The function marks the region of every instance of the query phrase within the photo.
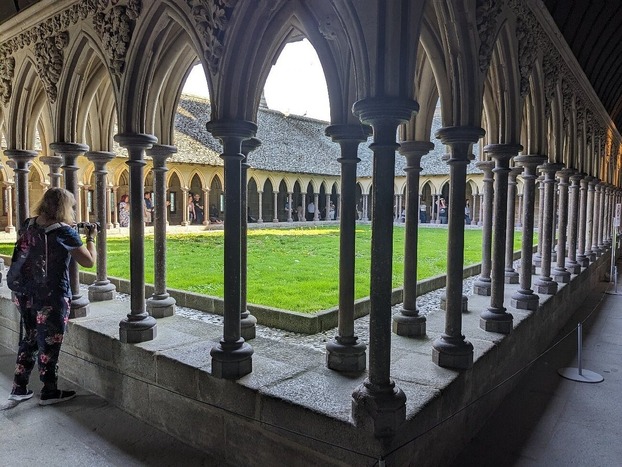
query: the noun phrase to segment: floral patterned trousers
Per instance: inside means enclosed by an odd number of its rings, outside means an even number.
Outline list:
[[[38,364],[40,379],[47,388],[55,388],[57,379],[57,364],[70,310],[70,300],[63,297],[55,307],[33,302],[32,297],[22,296],[15,296],[15,302],[19,309],[22,318],[23,334],[19,344],[13,388],[26,388],[36,360]]]

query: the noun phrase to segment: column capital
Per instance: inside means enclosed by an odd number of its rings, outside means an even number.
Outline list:
[[[50,144],[50,149],[56,153],[65,156],[78,156],[85,153],[89,150],[89,146],[85,144],[70,142],[54,142]]]
[[[421,172],[421,158],[434,148],[434,144],[429,141],[405,141],[400,144],[399,153],[406,158],[407,164],[404,170],[406,172],[413,171]]]
[[[216,121],[209,121],[206,125],[207,130],[215,137],[222,139],[223,138],[238,138],[245,140],[255,136],[257,129],[257,125],[253,122],[242,120],[220,120]]]
[[[546,175],[551,174],[553,175],[558,172],[564,168],[564,164],[560,163],[553,163],[547,162],[539,166],[540,171],[545,175],[545,182],[547,178]]]
[[[575,184],[577,184],[584,180],[586,175],[584,173],[578,172],[574,172],[570,177],[570,181]]]
[[[547,161],[547,157],[542,155],[519,155],[514,158],[514,162],[520,164],[525,168],[525,172],[530,171],[530,172],[537,167],[543,164]]]
[[[121,146],[128,149],[141,149],[141,150],[149,148],[156,144],[158,140],[154,135],[138,133],[125,133],[121,134],[114,135],[114,141],[118,143]]]
[[[59,168],[63,165],[63,161],[62,157],[58,156],[40,156],[39,159],[42,163],[49,166],[50,167],[55,168]]]
[[[173,154],[177,152],[177,147],[172,145],[165,145],[155,144],[150,148],[146,149],[146,155],[150,156],[153,161],[153,166],[154,170],[159,170],[166,169],[165,164],[167,159]]]
[[[391,123],[396,125],[409,121],[413,113],[419,112],[419,104],[415,101],[410,99],[397,97],[369,97],[358,101],[353,104],[352,113],[364,123],[373,125],[392,122]]]
[[[509,144],[489,144],[484,147],[484,152],[490,154],[493,158],[510,159],[516,156],[523,148],[523,146],[519,144],[507,143]]]
[[[339,143],[348,141],[360,143],[366,141],[372,133],[372,129],[369,125],[357,124],[338,124],[327,126],[325,130],[325,135],[331,138],[335,142]]]
[[[523,173],[524,169],[523,167],[513,167],[510,169],[509,176],[509,181],[508,183],[512,185],[516,185],[516,180],[518,176],[519,175]]]
[[[38,154],[38,152],[33,150],[11,149],[5,149],[4,153],[15,165],[14,170],[19,169],[25,168],[25,165],[31,162]]]
[[[559,184],[567,185],[570,177],[572,175],[575,173],[575,170],[570,168],[563,168],[556,173],[557,176],[560,180]]]
[[[492,175],[495,163],[492,161],[479,161],[475,163],[475,167],[479,169],[483,172],[484,172],[484,181],[491,181],[493,180]]]
[[[104,167],[106,163],[116,158],[116,154],[111,152],[101,151],[88,151],[85,153],[85,157],[96,165],[96,167],[99,166]]]
[[[242,143],[242,152],[246,157],[250,152],[254,151],[261,146],[262,142],[261,140],[255,137],[245,139]]]

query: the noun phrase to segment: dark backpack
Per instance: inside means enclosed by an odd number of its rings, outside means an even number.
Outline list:
[[[47,295],[48,234],[59,228],[64,224],[58,223],[52,224],[46,228],[36,226],[36,218],[30,218],[15,244],[10,267],[7,276],[7,286],[16,293],[34,296]]]

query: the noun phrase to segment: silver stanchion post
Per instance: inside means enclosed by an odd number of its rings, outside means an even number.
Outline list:
[[[558,369],[558,373],[563,377],[567,379],[579,382],[592,383],[598,383],[604,381],[603,376],[589,370],[584,370],[582,367],[582,326],[579,322],[577,327],[578,339],[578,368],[564,368]]]

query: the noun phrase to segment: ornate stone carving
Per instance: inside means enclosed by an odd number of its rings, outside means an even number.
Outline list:
[[[223,52],[224,33],[230,19],[237,0],[186,0],[196,23],[196,30],[203,39],[204,51],[204,57],[212,74],[217,74]]]
[[[551,102],[554,95],[557,84],[559,73],[559,59],[550,55],[546,55],[543,62],[545,105],[545,114],[546,118],[549,118],[551,113]]]
[[[497,17],[501,11],[501,6],[497,0],[477,0],[476,7],[476,12],[477,28],[480,39],[479,60],[480,71],[484,72],[488,69],[492,55],[497,25]]]
[[[568,80],[564,79],[562,82],[562,95],[563,117],[563,122],[564,128],[569,129],[570,123],[570,118],[572,110],[573,95],[570,83]]]
[[[533,66],[537,57],[538,49],[537,44],[537,36],[535,33],[537,26],[535,19],[531,14],[522,17],[518,17],[517,22],[517,32],[519,61],[520,83],[520,93],[523,98],[530,92],[529,80]]]
[[[8,57],[0,60],[0,98],[3,104],[8,104],[12,94],[12,80],[14,76],[15,64],[15,59],[12,57]]]
[[[37,72],[44,85],[46,91],[51,102],[54,103],[57,98],[57,84],[63,68],[64,62],[64,54],[63,49],[68,45],[69,39],[69,35],[65,30],[57,35],[47,37],[36,44],[34,50]]]
[[[109,0],[99,0],[97,6],[97,11],[93,17],[93,21],[95,29],[99,35],[110,62],[110,68],[113,74],[118,76],[122,74],[125,68],[125,59],[135,26],[135,22],[142,9],[142,0],[129,0],[126,6],[120,5],[116,5],[106,12],[105,9],[108,6]]]

